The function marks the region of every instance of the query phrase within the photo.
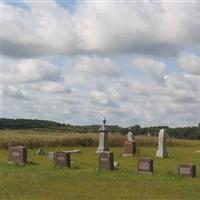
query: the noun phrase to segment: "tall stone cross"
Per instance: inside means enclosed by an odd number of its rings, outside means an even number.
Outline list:
[[[167,139],[168,135],[165,129],[161,129],[159,133],[158,146],[157,157],[162,157],[160,158],[167,157],[168,157],[167,146]]]
[[[109,151],[108,142],[108,130],[106,124],[106,120],[104,117],[103,123],[99,129],[99,145],[97,149],[96,153],[101,153],[107,151]]]

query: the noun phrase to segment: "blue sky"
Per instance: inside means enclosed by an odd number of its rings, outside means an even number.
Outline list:
[[[2,29],[1,39],[3,46],[2,84],[1,89],[3,117],[18,118],[30,118],[45,119],[74,124],[99,124],[103,117],[107,118],[109,124],[117,124],[123,126],[131,126],[137,124],[144,126],[166,125],[173,126],[194,126],[198,124],[200,119],[200,21],[200,1],[184,2],[180,3],[163,1],[158,2],[150,1],[112,1],[108,2],[82,1],[50,1],[3,1]]]

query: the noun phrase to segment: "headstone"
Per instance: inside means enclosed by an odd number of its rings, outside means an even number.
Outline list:
[[[111,152],[103,152],[99,154],[98,163],[99,161],[99,170],[110,170],[110,171],[114,170],[114,162],[113,153]]]
[[[168,137],[167,133],[165,129],[161,129],[159,133],[158,146],[157,157],[163,158],[164,157],[168,157],[167,148],[167,137]]]
[[[193,164],[179,164],[177,168],[178,170],[178,175],[193,177],[196,177],[196,166]]]
[[[129,131],[127,135],[127,141],[124,142],[124,151],[123,156],[133,156],[136,152],[136,142],[135,142],[133,134],[129,128]]]
[[[56,163],[53,163],[57,166],[67,167],[71,167],[70,157],[70,153],[62,152],[56,152],[54,156],[54,162]]]
[[[50,160],[54,160],[55,154],[55,152],[48,152],[48,159]]]
[[[153,160],[149,158],[141,158],[143,159],[139,159],[138,164],[138,171],[143,172],[153,173]]]
[[[36,152],[37,155],[45,155],[45,151],[41,148],[39,148]]]
[[[16,163],[20,163],[22,164],[27,163],[27,149],[25,147],[21,146],[11,146],[10,148],[9,146],[8,155],[8,161],[14,162]]]
[[[109,151],[108,142],[108,130],[106,124],[106,119],[104,118],[102,126],[99,128],[99,145],[97,149],[96,153],[103,153],[101,152]]]
[[[124,144],[124,151],[123,156],[133,156],[136,152],[136,142],[134,141],[125,141]]]

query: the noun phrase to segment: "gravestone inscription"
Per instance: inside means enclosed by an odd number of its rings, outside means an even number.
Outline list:
[[[27,163],[27,148],[26,148],[22,146],[11,146],[10,148],[9,146],[8,155],[8,161],[19,163],[23,164],[26,163]]]

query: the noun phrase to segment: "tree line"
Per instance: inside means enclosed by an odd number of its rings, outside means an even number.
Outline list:
[[[0,121],[0,128],[1,130],[8,129],[33,129],[37,131],[62,132],[71,132],[86,133],[91,132],[98,133],[98,132],[100,125],[93,125],[83,126],[73,125],[51,121],[46,120],[30,119],[13,119],[1,118]],[[160,129],[165,128],[167,131],[170,137],[182,139],[200,139],[200,123],[198,126],[194,127],[183,127],[173,128],[166,126],[144,127],[139,126],[141,125],[134,125],[130,127],[134,134],[135,135],[146,135],[157,136]],[[111,134],[118,133],[125,135],[129,130],[129,128],[124,128],[117,125],[110,125],[112,126],[108,126],[109,131]]]

